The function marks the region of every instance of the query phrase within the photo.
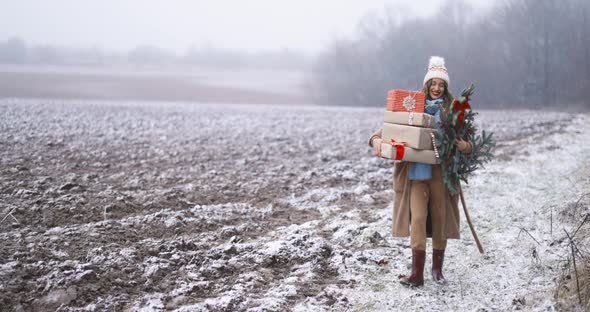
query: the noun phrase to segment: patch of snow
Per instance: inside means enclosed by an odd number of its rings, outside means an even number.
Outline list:
[[[149,294],[137,299],[133,305],[133,311],[144,312],[153,312],[164,311],[165,307],[164,302],[164,295],[160,293],[152,293],[154,294]]]

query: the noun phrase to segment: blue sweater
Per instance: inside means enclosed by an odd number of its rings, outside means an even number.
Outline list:
[[[427,180],[432,178],[432,165],[423,163],[411,162],[409,176],[410,180]],[[425,107],[425,113],[427,113],[434,116],[435,122],[434,128],[440,128],[440,116],[441,106],[443,102],[443,97],[435,100],[426,100]]]

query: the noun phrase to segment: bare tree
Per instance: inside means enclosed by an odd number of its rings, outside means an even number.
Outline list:
[[[342,40],[325,52],[316,65],[316,93],[323,103],[337,105],[341,104],[383,106],[387,89],[396,88],[416,89],[420,86],[429,55],[441,55],[445,57],[452,77],[451,88],[455,93],[471,82],[476,82],[479,86],[475,95],[480,107],[539,107],[572,105],[590,110],[590,105],[584,100],[590,83],[590,24],[589,20],[590,1],[582,0],[511,0],[493,8],[483,16],[479,15],[463,1],[446,1],[433,17],[398,20],[401,9],[392,8],[382,21],[374,18],[359,25],[361,37],[355,40]],[[343,99],[335,94],[346,95]],[[333,99],[345,100],[340,102]]]

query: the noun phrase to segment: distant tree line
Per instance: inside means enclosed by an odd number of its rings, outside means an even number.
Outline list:
[[[319,58],[315,65],[311,90],[317,103],[333,105],[369,106],[384,106],[387,89],[399,88],[416,90],[420,89],[430,55],[444,56],[451,80],[451,91],[457,94],[471,82],[476,83],[475,103],[481,107],[492,108],[507,108],[517,106],[526,108],[560,106],[572,109],[589,109],[588,92],[590,85],[590,0],[512,0],[496,6],[482,14],[477,12],[464,1],[446,1],[434,16],[426,18],[403,19],[404,9],[389,8],[383,15],[373,14],[366,17],[359,25],[359,37],[354,39],[336,41]]]
[[[251,53],[219,49],[208,47],[199,49],[190,47],[182,55],[151,45],[140,45],[125,53],[119,53],[109,52],[98,47],[82,48],[70,48],[47,45],[28,45],[22,38],[14,37],[0,42],[0,64],[30,64],[53,65],[89,65],[93,66],[112,65],[183,66],[213,67],[217,68],[224,67],[278,68],[283,69],[300,69],[307,68],[309,63],[308,57],[295,51],[283,50],[267,52]]]

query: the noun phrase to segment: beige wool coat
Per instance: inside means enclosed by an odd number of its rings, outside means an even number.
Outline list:
[[[410,236],[410,223],[411,218],[410,207],[411,181],[409,175],[410,162],[396,162],[394,166],[394,176],[393,183],[394,195],[393,218],[392,233],[394,237],[405,237]],[[445,208],[439,220],[431,220],[431,222],[441,222],[444,224],[440,228],[441,233],[432,233],[432,226],[427,226],[428,238],[433,236],[445,239],[456,239],[460,238],[459,218],[460,216],[458,205],[459,195],[451,196],[441,179],[441,187],[445,188],[446,194]],[[369,139],[369,144],[372,148],[373,138],[381,138],[382,129],[378,129]],[[472,149],[472,145],[469,141],[468,148],[464,152],[468,154]]]

